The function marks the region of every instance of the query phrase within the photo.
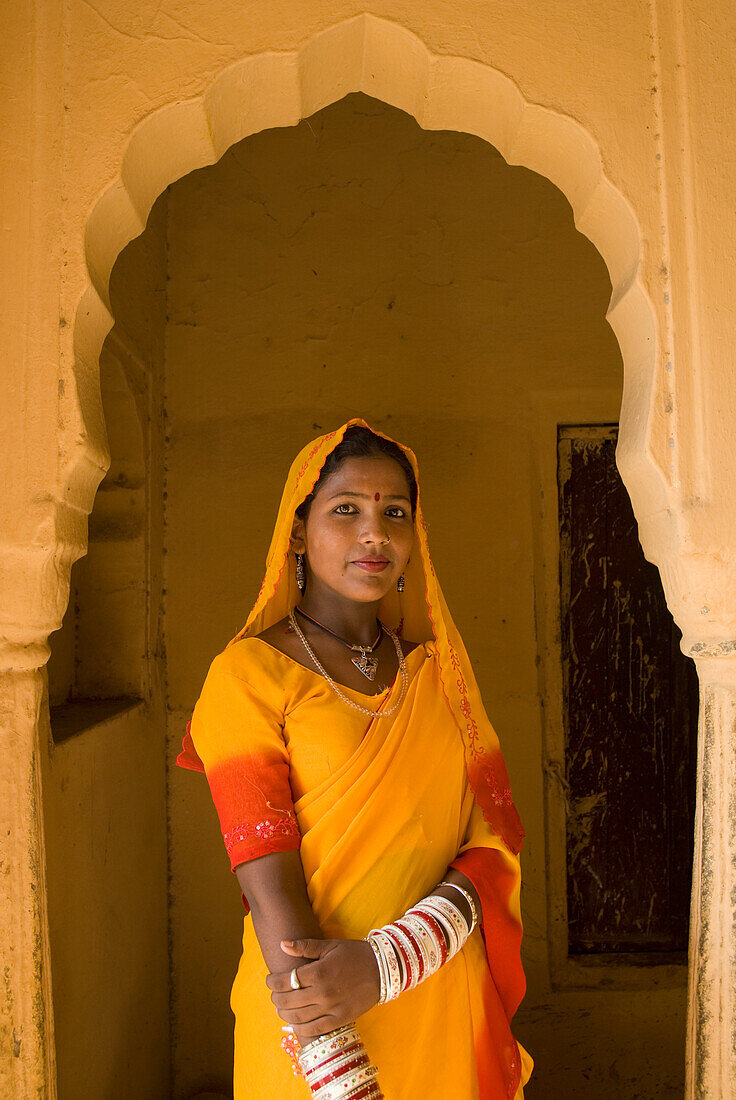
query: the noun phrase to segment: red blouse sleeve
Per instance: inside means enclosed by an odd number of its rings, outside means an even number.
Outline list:
[[[289,780],[289,759],[283,736],[284,713],[250,684],[223,666],[229,662],[220,655],[213,662],[194,710],[177,764],[198,770],[198,760],[206,775],[217,812],[232,870],[242,863],[273,852],[299,850],[301,840]]]

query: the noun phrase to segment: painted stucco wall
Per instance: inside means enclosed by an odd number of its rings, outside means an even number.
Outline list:
[[[687,634],[720,633],[720,590],[730,571],[727,561],[713,569],[707,603],[686,590],[696,584],[705,514],[724,536],[730,521],[706,501],[723,499],[736,465],[722,411],[725,392],[732,393],[729,371],[715,377],[728,339],[731,298],[718,272],[728,270],[734,217],[725,167],[735,105],[724,84],[727,51],[733,48],[730,4],[674,5],[655,0],[561,7],[548,2],[521,13],[517,0],[480,7],[439,0],[420,9],[383,0],[371,5],[366,66],[360,73],[364,90],[390,94],[422,114],[421,86],[397,54],[403,25],[410,55],[420,50],[419,41],[440,57],[452,54],[482,62],[511,77],[524,98],[582,126],[597,145],[606,177],[631,205],[641,230],[641,277],[661,333],[655,377],[631,378],[632,385],[654,385],[657,394],[646,446],[673,493],[697,498],[696,513],[685,510],[669,536],[680,543],[683,559],[664,568],[667,595]],[[214,94],[208,134],[193,105],[226,66],[256,53],[288,51],[363,11],[358,2],[302,4],[289,0],[250,7],[228,0],[190,10],[186,3],[128,5],[109,0],[104,5],[76,4],[62,12],[39,3],[34,29],[46,76],[36,87],[36,105],[54,137],[33,126],[35,163],[63,172],[62,254],[55,238],[50,249],[64,271],[59,301],[64,319],[73,320],[89,271],[102,294],[120,226],[106,225],[102,208],[86,225],[92,206],[120,170],[133,128],[172,99],[190,101],[193,111],[167,123],[163,115],[145,140],[131,146],[120,177],[134,208],[130,218],[141,220],[161,189],[203,157],[216,158],[234,137],[225,88]],[[576,126],[553,135],[548,118],[530,117],[514,140],[512,110],[499,128],[510,143],[502,151],[561,180],[580,201],[579,220],[616,271],[616,294],[624,294],[630,244],[611,199],[585,204],[591,170],[576,144]],[[321,72],[300,61],[295,82],[290,68],[266,94],[264,120],[294,113],[294,85],[298,85],[303,110],[310,101],[335,95],[335,57],[353,69],[357,39],[342,33],[345,42]],[[482,129],[488,107],[476,95],[477,71],[459,69],[448,76],[455,105],[467,103],[467,122]],[[639,484],[629,471],[642,517],[668,504],[663,486]],[[79,396],[88,415],[90,440],[104,448],[92,396],[82,389]],[[61,415],[73,422],[77,385],[71,375]],[[651,522],[642,529],[651,554],[663,535]],[[622,334],[648,323],[643,318],[616,322]],[[390,42],[381,61],[371,59],[370,48]],[[692,218],[672,216],[678,205],[693,206]],[[711,221],[699,213],[716,205],[722,213]],[[65,459],[75,468],[80,460],[73,445]],[[66,94],[56,97],[53,77],[57,72]],[[71,372],[69,332],[61,338]]]
[[[731,170],[736,157],[736,9],[724,0],[537,3],[430,0],[422,6],[378,0],[367,10],[354,0],[147,3],[32,0],[5,12],[0,136],[10,184],[4,191],[0,315],[3,494],[0,503],[0,738],[7,766],[0,778],[0,857],[9,884],[0,901],[0,946],[8,966],[0,1011],[0,1089],[19,1096],[56,1095],[49,945],[70,932],[57,915],[71,885],[58,884],[59,864],[47,868],[42,823],[72,820],[86,849],[46,841],[55,861],[75,851],[98,887],[108,871],[83,822],[115,828],[122,798],[104,741],[69,742],[68,774],[82,817],[59,798],[65,764],[54,772],[43,765],[48,735],[43,666],[68,602],[70,565],[87,546],[87,516],[109,459],[99,388],[98,356],[111,323],[108,276],[125,243],[143,230],[149,210],[167,184],[220,156],[246,133],[290,124],[357,88],[405,108],[425,126],[473,131],[495,143],[507,157],[554,179],[572,202],[579,227],[603,254],[615,284],[608,315],[621,343],[625,377],[622,423],[629,443],[620,456],[646,550],[662,571],[668,602],[698,662],[703,686],[705,807],[697,833],[696,924],[689,1051],[704,1095],[727,1095],[733,1084],[734,958],[731,870],[736,867],[734,831],[727,823],[736,764],[732,751],[736,692],[734,572],[734,374],[731,361],[736,233]],[[206,654],[221,641],[220,625],[208,619],[210,636],[180,667],[171,711],[187,709]],[[156,1098],[169,1053],[160,1042],[140,1049],[137,1070]],[[116,985],[96,997],[101,1031],[127,1018],[125,999]],[[161,637],[148,623],[147,653],[152,699],[160,698]],[[675,1034],[675,994],[652,993],[662,1033]],[[296,380],[289,399],[291,436],[310,434]],[[579,1020],[577,1058],[591,1055],[596,1012]],[[540,1005],[551,1048],[566,1038],[564,1018]],[[83,776],[99,747],[98,808],[91,805]],[[608,998],[609,1023],[627,1027],[627,993]],[[490,697],[515,777],[520,765],[504,728],[503,702]],[[262,489],[263,526],[252,537],[265,538],[276,480]],[[151,523],[151,565],[161,559],[161,522]],[[71,1033],[62,987],[54,991],[63,1035]],[[162,465],[153,464],[151,502],[163,500]],[[401,424],[423,454],[422,427],[401,416]],[[571,418],[596,404],[569,390]],[[537,810],[519,792],[527,824]],[[153,578],[149,598],[156,609],[159,579]],[[104,920],[108,947],[113,943],[109,913]],[[554,1005],[581,1003],[567,992]],[[541,937],[527,926],[527,948]],[[100,1055],[101,1081],[112,1063]],[[161,752],[154,735],[144,751]],[[448,567],[440,575],[453,596]]]
[[[168,1088],[168,968],[166,926],[166,829],[164,765],[159,724],[155,724],[142,708],[108,720],[53,748],[45,773],[49,920],[59,1098],[63,1100],[165,1096]]]
[[[568,202],[549,182],[523,168],[510,168],[490,145],[467,135],[422,132],[412,117],[357,94],[290,128],[266,131],[235,146],[216,166],[191,175],[170,188],[168,225],[166,621],[170,762],[211,658],[240,627],[257,590],[283,481],[293,454],[306,440],[356,414],[412,443],[422,464],[422,487],[435,565],[475,663],[490,713],[501,734],[528,840],[524,855],[526,954],[530,991],[518,1031],[540,1063],[530,1097],[581,1097],[592,1077],[599,1097],[672,1097],[682,1090],[685,969],[676,985],[657,990],[658,973],[632,994],[613,967],[607,991],[552,993],[547,956],[547,892],[542,783],[542,719],[537,670],[534,530],[540,506],[539,446],[556,453],[555,433],[537,439],[539,401],[555,396],[563,420],[590,419],[585,397],[617,419],[621,385],[620,351],[604,317],[611,286],[600,256],[574,228]],[[239,953],[242,911],[203,778],[174,770],[170,775],[175,1096],[226,1080],[230,1071],[232,1018],[227,997]]]

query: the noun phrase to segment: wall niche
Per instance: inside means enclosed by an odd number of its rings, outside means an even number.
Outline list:
[[[110,453],[110,466],[98,489],[89,522],[87,552],[72,568],[69,604],[60,630],[52,636],[48,675],[52,736],[57,743],[141,704],[151,696],[151,664],[158,617],[158,598],[150,596],[159,586],[151,572],[160,572],[162,474],[160,461],[162,425],[160,384],[166,309],[165,243],[167,193],[163,194],[150,213],[146,232],[131,242],[118,259],[111,277],[110,298],[115,324],[105,340],[100,357],[100,389]]]

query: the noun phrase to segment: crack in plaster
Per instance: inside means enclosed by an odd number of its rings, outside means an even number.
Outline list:
[[[92,12],[117,35],[138,42],[147,42],[151,40],[163,42],[183,42],[208,46],[219,49],[232,49],[232,43],[208,38],[194,30],[182,21],[175,18],[169,13],[161,10],[163,0],[158,0],[155,10],[144,27],[142,18],[140,22],[142,29],[138,32],[124,29],[105,16],[91,0],[77,0]],[[159,18],[167,20],[175,26],[188,33],[183,35],[167,34],[160,33],[154,30],[154,24]]]

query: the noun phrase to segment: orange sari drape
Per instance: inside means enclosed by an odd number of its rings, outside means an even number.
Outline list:
[[[402,706],[387,720],[367,719],[334,696],[322,678],[255,637],[298,601],[288,538],[295,508],[311,490],[326,455],[339,441],[346,426],[306,447],[295,461],[283,497],[261,591],[245,628],[212,663],[178,762],[207,773],[233,867],[266,852],[299,848],[312,905],[326,937],[363,937],[374,926],[392,921],[433,888],[451,863],[472,880],[482,898],[483,926],[440,972],[394,1002],[371,1009],[357,1023],[388,1100],[456,1097],[460,1100],[506,1100],[521,1096],[533,1063],[512,1036],[510,1023],[526,987],[520,959],[521,930],[519,848],[523,834],[512,800],[497,738],[486,717],[465,649],[448,613],[429,556],[420,506],[417,511],[417,548],[406,576],[406,594],[387,598],[380,618],[420,645],[407,656],[410,683]],[[230,999],[235,1015],[235,1100],[306,1097],[306,1085],[294,1078],[279,1045],[281,1027],[265,985],[266,972],[250,919],[246,917],[241,960]],[[352,694],[377,709],[390,707],[400,686],[396,683],[374,700]]]

